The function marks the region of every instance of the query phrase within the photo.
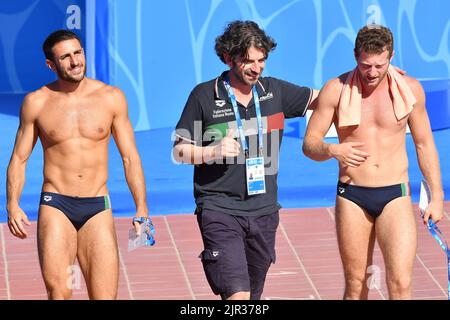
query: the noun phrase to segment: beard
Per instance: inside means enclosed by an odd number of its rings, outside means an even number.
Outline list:
[[[252,86],[253,85],[258,81],[260,75],[261,74],[255,75],[252,73],[244,73],[243,79],[247,84]],[[248,77],[245,77],[246,76]]]
[[[240,67],[237,63],[233,61],[233,65],[230,70],[238,81],[242,84],[248,86],[252,86],[256,84],[263,71],[263,68],[261,68],[260,73],[255,76],[255,74],[249,69],[244,70],[244,69]]]
[[[72,75],[61,69],[57,67],[58,68],[56,68],[59,79],[69,82],[73,83],[77,83],[81,82],[84,78],[86,74],[86,65],[84,65],[81,73],[76,75]]]
[[[259,77],[259,75],[253,80],[252,80],[247,77],[253,77],[253,75],[251,74],[246,73],[236,67],[231,69],[236,79],[243,84],[249,86],[253,86],[257,81]]]

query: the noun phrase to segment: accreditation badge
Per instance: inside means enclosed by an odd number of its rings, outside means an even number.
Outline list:
[[[262,194],[266,192],[265,184],[264,163],[264,157],[256,157],[252,158],[246,159],[246,175],[247,189],[248,195]]]

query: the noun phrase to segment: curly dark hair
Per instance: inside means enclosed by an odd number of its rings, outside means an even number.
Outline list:
[[[241,21],[237,20],[228,24],[223,34],[217,37],[215,41],[215,49],[216,53],[222,62],[226,63],[224,58],[224,54],[228,54],[231,58],[233,62],[237,57],[243,57],[247,55],[247,50],[252,46],[262,50],[267,58],[270,51],[272,51],[277,45],[274,39],[266,35],[264,31],[253,21]]]
[[[360,29],[357,35],[355,42],[355,46],[354,51],[357,58],[362,51],[373,54],[379,54],[386,50],[389,52],[389,57],[391,57],[393,52],[394,42],[392,33],[389,28],[380,25],[374,24],[370,24]]]
[[[52,50],[54,46],[58,43],[62,41],[73,39],[77,39],[80,44],[81,44],[81,40],[77,34],[69,30],[67,30],[61,29],[54,32],[49,35],[46,39],[43,44],[43,49],[45,57],[49,60],[54,61],[53,53]]]

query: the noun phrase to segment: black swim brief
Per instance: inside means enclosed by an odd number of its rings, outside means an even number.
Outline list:
[[[63,212],[72,223],[77,230],[78,230],[91,218],[100,212],[111,208],[111,205],[109,195],[94,197],[78,197],[68,196],[50,192],[41,192],[40,205],[45,205],[53,207]]]
[[[382,212],[385,206],[391,201],[399,197],[411,196],[409,183],[403,183],[380,187],[366,187],[347,184],[340,181],[338,181],[337,190],[337,195],[353,202],[368,212],[373,218],[377,218]]]

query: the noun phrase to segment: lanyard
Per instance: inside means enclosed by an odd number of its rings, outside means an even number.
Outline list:
[[[249,151],[244,132],[240,115],[237,104],[237,101],[232,88],[230,82],[228,74],[225,79],[224,84],[228,92],[233,108],[236,120],[240,138],[242,146],[244,150],[246,157],[248,157]],[[258,133],[259,151],[262,156],[263,146],[263,124],[262,124],[260,107],[259,98],[255,85],[252,88],[253,97],[255,105],[256,115],[257,117]]]
[[[442,240],[441,235],[442,237],[442,233],[434,222],[433,222],[430,217],[428,220],[427,227],[429,231],[433,237],[437,242],[442,249],[446,254],[447,255],[448,273],[448,291],[447,289],[448,295],[448,300],[450,300],[450,250],[446,241]]]

